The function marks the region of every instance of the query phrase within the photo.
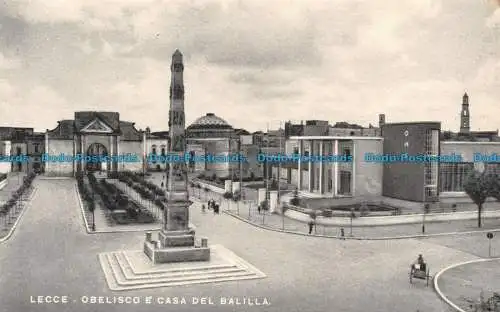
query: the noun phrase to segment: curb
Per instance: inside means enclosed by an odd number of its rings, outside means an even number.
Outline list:
[[[304,236],[336,239],[343,240],[370,240],[374,241],[381,240],[413,239],[416,238],[426,238],[443,236],[460,235],[494,232],[500,232],[500,229],[480,230],[475,231],[455,232],[441,233],[429,234],[407,235],[402,236],[382,237],[354,237],[346,236],[342,238],[337,236],[314,234],[309,234],[301,232],[292,231],[279,229],[264,225],[258,224],[235,214],[229,211],[225,210],[222,212],[233,217],[256,227],[271,231],[284,233]]]
[[[87,219],[85,215],[85,211],[84,207],[79,191],[76,183],[75,182],[74,186],[76,194],[78,199],[78,203],[79,203],[82,215],[82,216],[87,234],[92,234],[95,232],[90,231],[89,225]]]
[[[87,234],[103,234],[120,233],[137,232],[154,231],[161,230],[161,226],[160,224],[158,228],[152,229],[139,229],[141,230],[133,229],[112,230],[98,231],[91,231],[89,224],[85,215],[85,209],[77,186],[75,183],[75,189],[80,207],[82,215],[83,220],[85,225],[85,229]]]
[[[434,288],[439,297],[454,309],[459,312],[466,312],[466,311],[462,309],[455,304],[444,295],[440,289],[438,285],[438,280],[441,275],[448,270],[460,266],[475,263],[487,262],[492,261],[499,261],[500,257],[495,258],[483,259],[478,259],[459,263],[451,265],[443,269],[436,274],[434,278]]]
[[[26,202],[27,203],[25,207],[21,210],[21,212],[17,218],[14,224],[6,236],[2,238],[0,238],[0,243],[3,243],[7,241],[13,234],[24,214],[31,206],[31,200],[34,196],[38,189],[37,187],[34,187],[34,189],[31,196],[30,197]]]

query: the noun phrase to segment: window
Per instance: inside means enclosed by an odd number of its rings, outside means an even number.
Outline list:
[[[298,147],[294,147],[293,152],[293,154],[298,154],[299,152],[299,148]]]
[[[16,149],[17,153],[17,155],[21,155],[22,151],[21,147],[17,147]]]
[[[156,147],[153,147],[152,150],[152,154],[154,155],[158,154],[156,152]]]
[[[39,144],[34,144],[34,153],[39,153]]]
[[[351,154],[351,152],[349,148],[344,148],[344,155],[346,156],[350,156]]]
[[[165,149],[164,146],[161,150],[161,155],[163,156],[167,155],[165,153]]]
[[[464,184],[467,177],[474,169],[474,163],[442,163],[439,165],[440,185],[440,192],[464,192]]]

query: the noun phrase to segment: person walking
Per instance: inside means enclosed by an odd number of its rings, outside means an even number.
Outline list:
[[[258,205],[257,210],[258,208],[258,213],[261,214],[261,205]]]
[[[314,225],[314,221],[312,220],[310,220],[308,224],[309,226],[309,234],[312,234],[313,229]]]
[[[340,228],[340,238],[343,240],[345,240],[345,235],[344,228]]]

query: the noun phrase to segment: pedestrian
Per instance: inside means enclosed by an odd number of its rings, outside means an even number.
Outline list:
[[[313,234],[312,233],[313,230],[314,224],[313,220],[310,220],[308,224],[309,226],[309,234]]]
[[[162,180],[161,185],[162,190],[164,187],[164,182]]]
[[[220,205],[218,204],[216,204],[215,209],[216,214],[219,214],[220,209]]]
[[[202,213],[205,213],[206,212],[206,208],[204,203],[202,206]]]
[[[258,213],[261,214],[261,207],[259,204],[257,208],[258,209]]]
[[[342,240],[345,240],[345,235],[344,228],[340,228],[340,236]]]

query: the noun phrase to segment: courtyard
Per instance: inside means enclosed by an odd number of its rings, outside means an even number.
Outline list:
[[[109,290],[98,259],[98,253],[122,250],[141,250],[144,237],[144,232],[128,232],[88,234],[85,228],[73,179],[46,180],[37,178],[34,183],[37,191],[12,237],[0,246],[0,311],[216,311],[374,311],[414,311],[427,312],[452,310],[424,283],[408,284],[408,265],[415,260],[418,253],[422,253],[430,266],[431,275],[454,263],[487,257],[487,248],[477,242],[485,241],[484,234],[476,234],[418,239],[377,241],[355,241],[293,235],[258,228],[225,214],[202,213],[201,203],[195,202],[191,208],[191,221],[196,227],[197,235],[208,237],[209,243],[222,245],[266,274],[266,278],[254,280],[205,284],[118,292]],[[67,303],[48,303],[45,296],[66,296]],[[500,250],[499,240],[493,240],[492,250]]]

